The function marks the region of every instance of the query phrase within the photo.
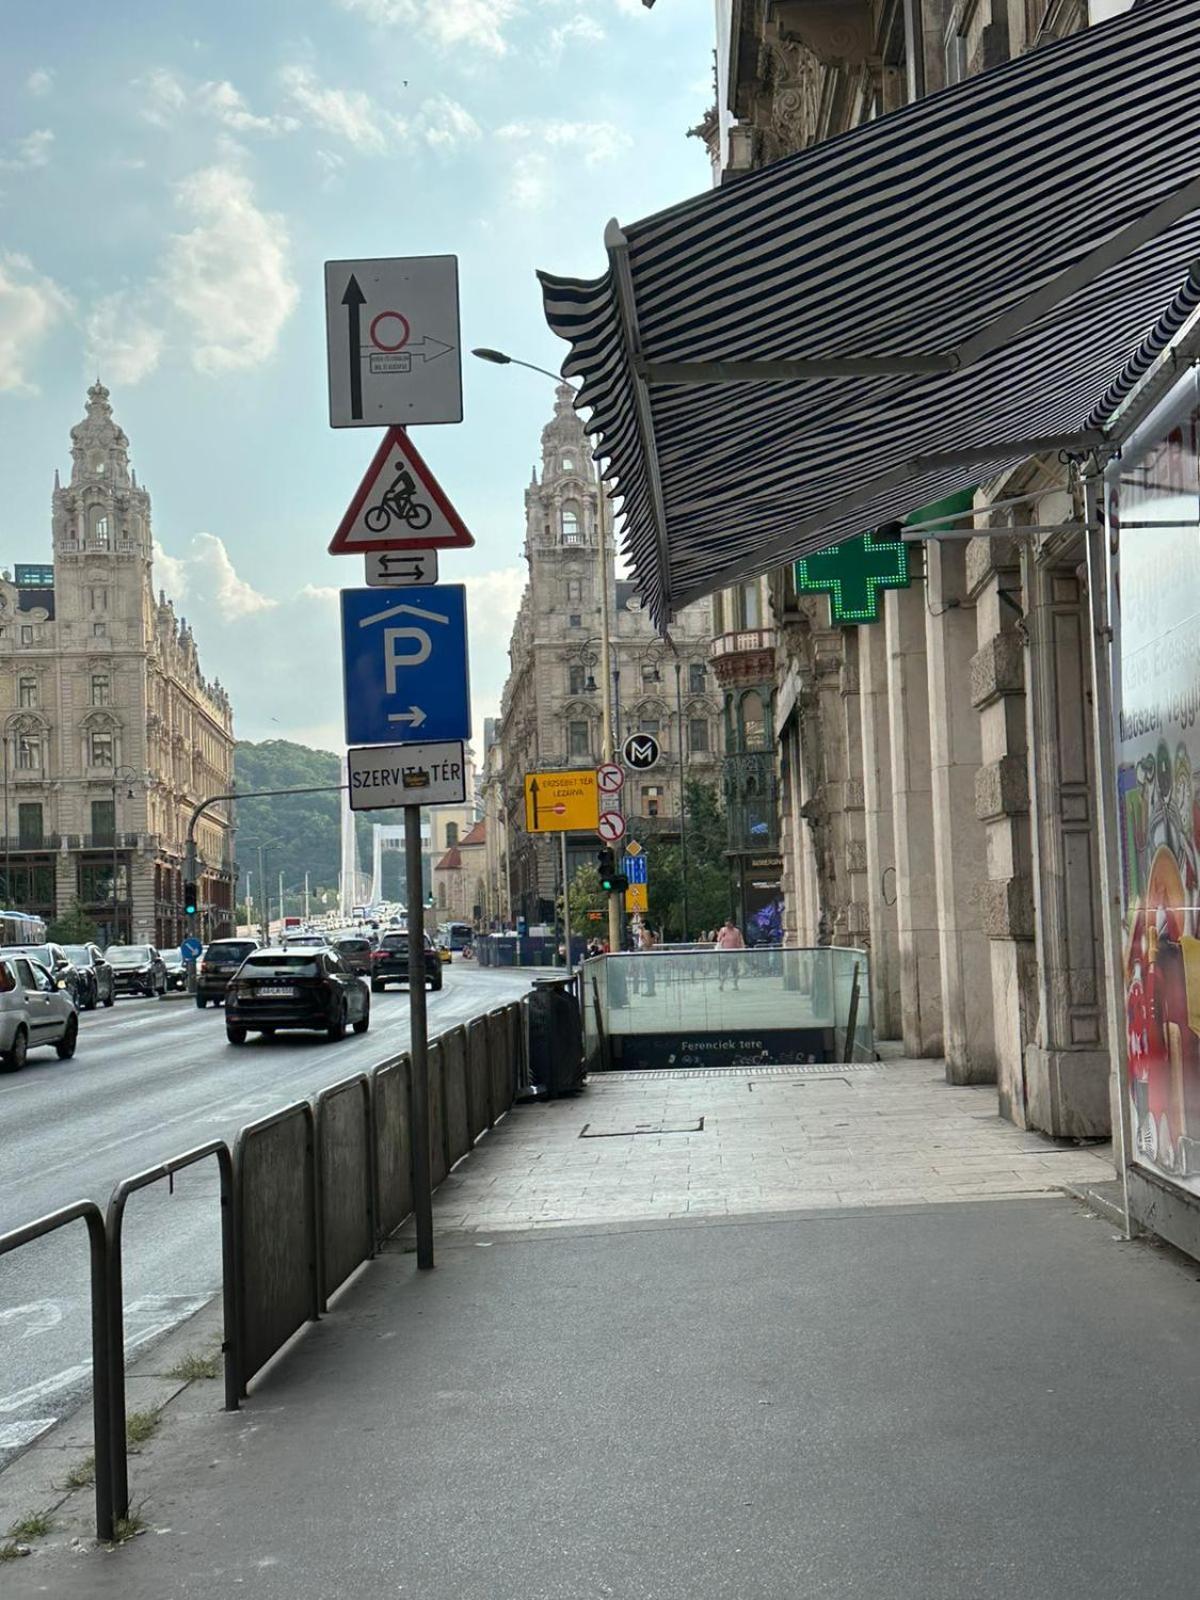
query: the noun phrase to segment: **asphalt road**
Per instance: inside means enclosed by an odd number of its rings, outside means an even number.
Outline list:
[[[105,1204],[115,1182],[213,1138],[232,1139],[241,1126],[408,1048],[409,1006],[407,990],[373,996],[370,1032],[333,1044],[312,1035],[286,1034],[234,1048],[226,1042],[220,1008],[197,1009],[191,1001],[129,999],[81,1017],[80,1045],[73,1061],[60,1062],[51,1049],[37,1051],[20,1074],[0,1076],[0,1233],[82,1198]],[[86,1398],[90,1376],[86,1229],[80,1224],[0,1259],[0,1467]],[[216,1164],[207,1162],[132,1196],[126,1211],[124,1257],[127,1344],[131,1353],[149,1344],[206,1302],[221,1284]],[[444,971],[444,989],[428,996],[430,1034],[435,1035],[522,994],[531,975],[456,962]]]

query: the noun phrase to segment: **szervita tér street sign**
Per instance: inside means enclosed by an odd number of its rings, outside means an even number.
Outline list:
[[[527,774],[525,781],[526,832],[595,831],[599,818],[599,804],[595,770],[575,770],[571,771],[541,772]]]
[[[630,735],[625,741],[622,750],[622,759],[627,766],[636,771],[645,771],[654,767],[660,758],[660,747],[655,735],[638,733]]]
[[[391,595],[376,588],[341,591],[346,732],[348,744],[383,744],[406,739],[466,740],[471,733],[465,586],[459,584],[409,588]]]
[[[419,805],[463,804],[466,798],[466,765],[463,744],[459,741],[352,748],[347,752],[350,810],[370,810]]]
[[[462,422],[462,392],[457,259],[454,255],[325,262],[325,290],[331,427],[362,427]]]
[[[472,547],[475,542],[421,454],[402,428],[389,428],[329,545],[330,554],[352,554],[368,551],[423,550]]]

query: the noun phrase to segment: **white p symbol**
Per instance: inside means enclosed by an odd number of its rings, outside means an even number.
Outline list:
[[[387,694],[392,695],[397,692],[397,668],[422,664],[431,655],[432,645],[431,637],[424,629],[413,627],[384,629],[384,650]],[[398,652],[397,645],[401,640],[414,641],[416,648],[405,653]]]

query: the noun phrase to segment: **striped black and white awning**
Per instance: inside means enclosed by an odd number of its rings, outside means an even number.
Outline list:
[[[632,226],[608,228],[609,272],[593,282],[541,274],[548,322],[572,347],[563,373],[583,378],[579,397],[623,506],[625,548],[657,622],[709,591],[908,513],[1044,450],[1101,442],[1103,425],[1138,376],[1200,302],[1200,0],[1157,0]]]

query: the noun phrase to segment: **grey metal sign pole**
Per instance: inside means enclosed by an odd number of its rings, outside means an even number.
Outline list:
[[[404,806],[404,817],[411,1042],[410,1046],[413,1173],[418,1268],[427,1269],[434,1267],[427,1034],[424,944],[424,905],[419,806]]]

